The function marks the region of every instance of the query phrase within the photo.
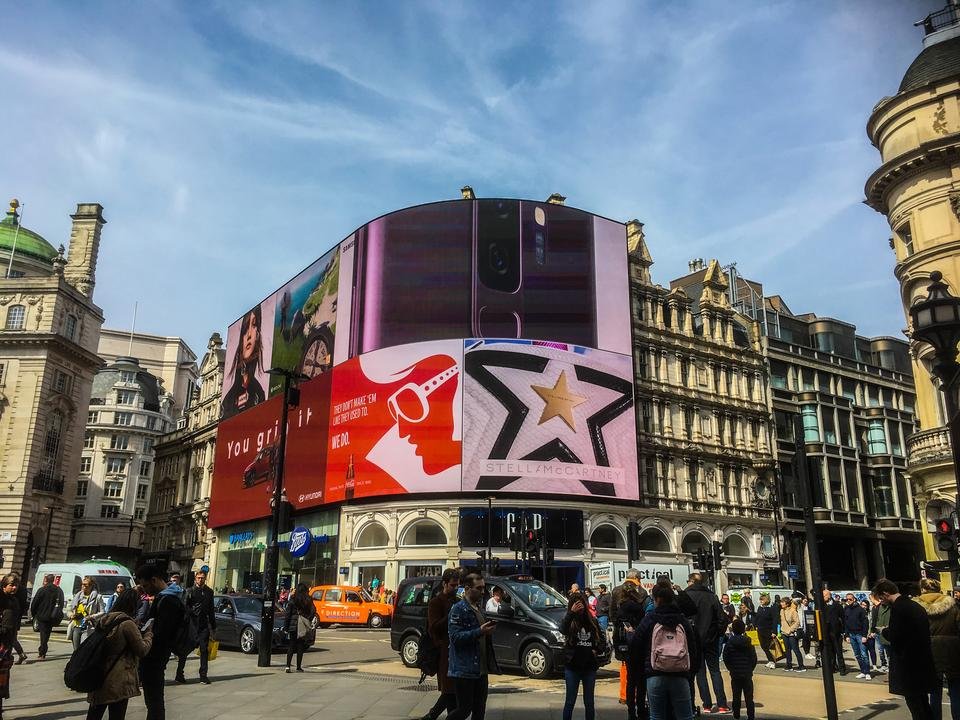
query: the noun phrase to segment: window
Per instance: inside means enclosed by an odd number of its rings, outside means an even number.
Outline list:
[[[886,454],[887,450],[886,433],[883,421],[879,419],[874,419],[869,421],[867,433],[867,452],[870,454]]]
[[[643,347],[640,347],[636,355],[636,371],[638,379],[644,379],[648,377],[647,368],[647,349]]]
[[[143,520],[145,515],[145,509],[141,507],[137,507],[134,511],[134,520]]]
[[[136,400],[136,392],[129,390],[119,390],[117,393],[117,404],[122,405],[134,405]]]
[[[859,486],[860,486],[856,463],[851,461],[843,461],[843,469],[845,478],[846,494],[850,510],[856,512],[861,512],[861,507],[859,493]]]
[[[791,413],[787,413],[783,411],[777,410],[774,412],[775,422],[775,430],[778,440],[794,442],[794,421],[795,415]]]
[[[738,429],[739,423],[737,417],[730,417],[730,432],[731,444],[735,446],[738,440]]]
[[[891,452],[894,456],[903,457],[903,449],[900,437],[899,427],[899,423],[891,422],[890,431],[890,438]]]
[[[106,472],[114,474],[125,474],[127,467],[127,459],[119,457],[108,457],[106,460]]]
[[[84,517],[85,506],[82,504],[78,504],[74,506],[73,512],[73,516],[76,520]]]
[[[689,480],[688,489],[690,499],[694,500],[698,500],[698,489],[699,465],[697,460],[689,460],[687,463]]]
[[[91,471],[92,461],[92,457],[82,457],[81,459],[79,473],[88,473]]]
[[[880,392],[878,387],[874,386],[868,386],[867,391],[867,404],[872,407],[878,407],[880,404]]]
[[[770,382],[774,388],[787,389],[788,387],[788,367],[785,363],[774,360],[770,362],[771,376]]]
[[[87,424],[96,424],[98,421],[99,413],[96,411],[90,411],[88,413],[88,417]]]
[[[53,389],[57,392],[67,394],[71,391],[72,385],[72,377],[66,373],[59,370],[55,370]]]
[[[26,309],[24,305],[18,305],[20,304],[10,306],[7,311],[5,328],[9,330],[20,330],[24,328]]]
[[[803,391],[811,391],[815,390],[815,372],[812,370],[804,368],[801,372],[801,386]]]
[[[894,502],[892,481],[888,471],[881,471],[880,475],[874,476],[873,481],[875,507],[877,516],[882,517],[890,517],[896,515]]]
[[[118,412],[114,414],[114,425],[129,426],[133,424],[133,414],[128,412]]]
[[[85,431],[83,444],[83,448],[90,449],[94,447],[94,435],[92,431]]]
[[[63,415],[59,410],[55,410],[48,416],[46,434],[44,439],[43,460],[43,466],[42,473],[49,479],[55,478],[59,472],[60,460],[61,439],[64,427],[64,420]]]
[[[84,480],[78,480],[76,488],[76,497],[86,497],[88,493],[88,481]]]
[[[116,434],[111,436],[111,441],[110,448],[123,450],[128,448],[129,440],[129,436],[124,434]]]
[[[149,485],[147,484],[141,483],[137,485],[136,498],[138,500],[146,500],[149,490]]]
[[[693,439],[694,420],[695,412],[693,408],[688,407],[684,409],[684,419],[685,437],[689,440]]]
[[[120,509],[118,505],[102,505],[100,511],[100,518],[118,518]]]
[[[837,444],[837,435],[836,431],[834,409],[828,406],[824,406],[822,409],[822,416],[824,432],[824,442],[831,444]]]
[[[123,494],[123,482],[107,481],[104,486],[104,497],[111,498],[120,498]]]
[[[157,426],[157,418],[153,417],[148,417],[146,420],[146,428],[150,430],[155,430]]]
[[[817,350],[829,353],[835,353],[835,348],[833,333],[828,332],[814,333],[814,345]]]
[[[906,412],[913,413],[915,408],[915,399],[913,395],[908,393],[903,393],[902,399],[903,409]],[[0,373],[2,373],[2,368],[0,368]]]
[[[64,334],[68,339],[73,340],[75,339],[78,321],[75,315],[67,315],[64,322]]]
[[[817,413],[817,409],[815,405],[804,405],[800,407],[804,434],[804,442],[809,443],[820,442],[820,434]]]
[[[711,437],[711,422],[709,413],[704,413],[700,415],[701,425],[701,433],[703,437]]]
[[[119,371],[119,381],[123,383],[136,383],[136,372],[130,371]]]
[[[144,453],[148,453],[152,451],[154,446],[154,438],[143,438],[143,444],[142,448]]]
[[[643,431],[648,433],[652,432],[652,405],[650,401],[641,401],[642,421],[642,427]]]
[[[907,481],[903,472],[899,471],[895,471],[896,477],[896,485],[898,498],[899,510],[901,517],[911,517],[910,507],[911,505]]]
[[[908,257],[914,254],[914,245],[910,223],[907,222],[895,231],[904,249],[904,256]]]
[[[139,476],[148,476],[150,475],[152,463],[150,461],[142,460],[140,463],[140,469]]]
[[[329,589],[325,592],[324,601],[329,602],[340,602],[341,600],[342,594],[341,590],[337,589]]]
[[[851,430],[850,417],[850,411],[837,409],[837,413],[839,430],[840,444],[846,447],[853,447],[853,438]]]
[[[681,384],[685,387],[689,385],[689,361],[685,358],[681,358],[679,362],[680,370],[680,374]]]

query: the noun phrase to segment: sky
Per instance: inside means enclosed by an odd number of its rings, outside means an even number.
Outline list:
[[[461,186],[470,184],[480,197],[544,198],[557,191],[573,206],[618,220],[641,219],[660,285],[686,273],[688,259],[715,257],[784,298],[791,309],[853,321],[861,334],[898,336],[904,325],[886,219],[862,203],[864,183],[880,161],[864,130],[870,111],[881,98],[895,93],[904,72],[921,49],[922,31],[912,23],[943,6],[944,0],[596,2],[230,2],[7,3],[2,18],[0,197],[21,199],[24,223],[56,246],[69,240],[70,216],[78,202],[100,202],[106,216],[94,295],[110,328],[129,328],[137,302],[137,331],[182,336],[200,357],[212,332],[218,332],[359,226],[384,213],[419,203],[458,198]]]

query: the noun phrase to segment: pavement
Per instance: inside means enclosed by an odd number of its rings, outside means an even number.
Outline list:
[[[274,654],[271,668],[258,668],[256,657],[224,649],[210,667],[211,686],[201,685],[197,679],[198,659],[193,655],[187,664],[188,685],[172,684],[175,666],[168,666],[167,717],[173,720],[208,720],[222,717],[231,720],[372,720],[408,720],[422,717],[436,700],[436,684],[431,677],[418,686],[419,672],[404,667],[389,645],[389,632],[336,629],[318,631],[318,642],[304,658],[305,673],[283,673],[284,655]],[[55,634],[46,661],[36,662],[37,636],[25,628],[19,636],[31,660],[11,670],[11,699],[4,702],[5,719],[55,720],[84,717],[88,706],[84,695],[68,691],[62,683],[62,671],[72,649],[62,634]],[[817,670],[799,674],[758,667],[755,679],[758,720],[825,717],[822,681]],[[487,719],[560,720],[565,696],[562,679],[532,680],[514,673],[492,677]],[[909,716],[900,697],[889,696],[883,676],[868,682],[854,680],[851,674],[835,683],[842,720],[907,720]],[[618,702],[619,680],[614,665],[599,671],[596,693],[597,719],[626,717],[625,708]],[[132,698],[126,715],[129,720],[145,719],[142,698]],[[583,718],[582,701],[573,712],[575,720]]]

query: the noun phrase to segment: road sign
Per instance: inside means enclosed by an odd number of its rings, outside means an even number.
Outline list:
[[[800,579],[799,569],[797,565],[788,565],[787,567],[788,579]]]

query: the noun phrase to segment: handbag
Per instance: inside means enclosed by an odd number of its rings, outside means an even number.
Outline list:
[[[218,654],[219,646],[219,641],[214,639],[210,639],[207,644],[207,658],[209,662],[216,659]],[[201,650],[198,646],[197,651],[197,655],[200,655]]]
[[[778,637],[772,638],[769,647],[769,651],[775,662],[781,659],[785,656],[785,649],[782,640]]]

